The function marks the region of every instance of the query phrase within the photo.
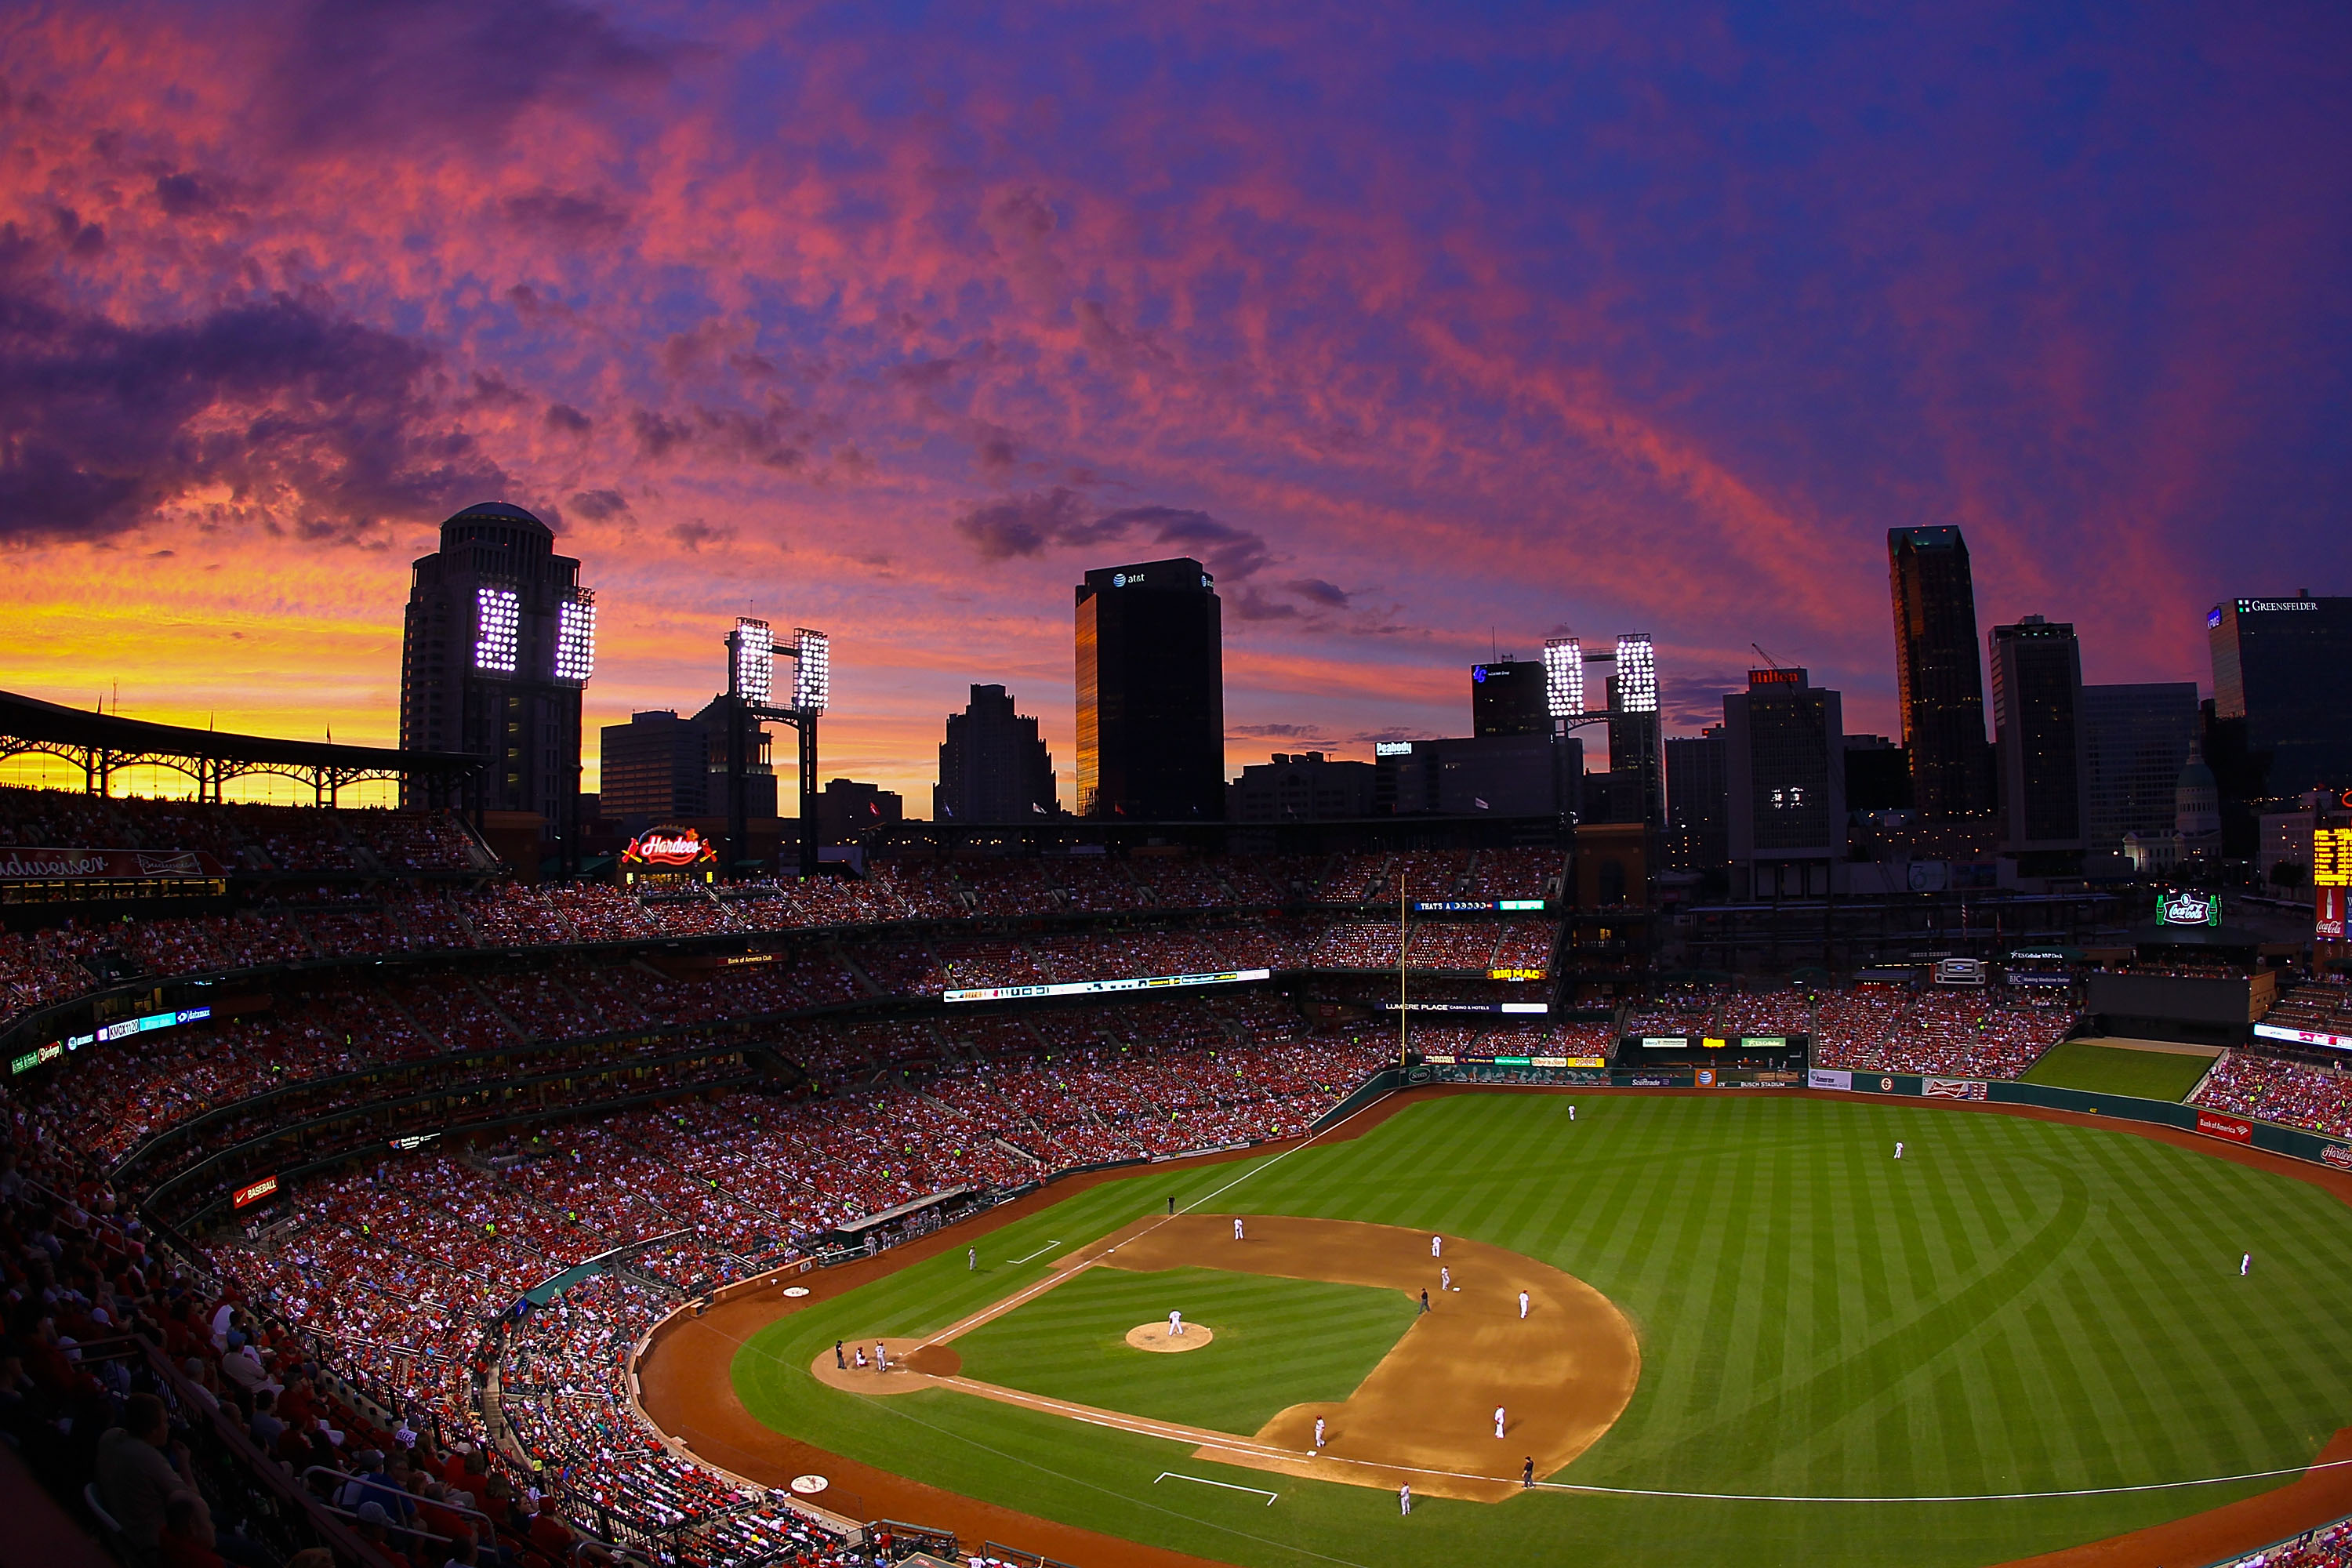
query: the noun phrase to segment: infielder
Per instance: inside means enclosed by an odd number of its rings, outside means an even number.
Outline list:
[[[1244,1239],[1244,1221],[1237,1215],[1233,1222],[1233,1238],[1237,1242]]]
[[[1431,1255],[1434,1259],[1442,1255],[1442,1236],[1433,1235],[1431,1244]]]
[[[1451,1290],[1450,1266],[1441,1266],[1441,1290]]]
[[[1318,1416],[1314,1424],[1314,1447],[1318,1451],[1325,1446],[1325,1435],[1326,1422],[1324,1417]]]
[[[1506,1408],[1498,1405],[1494,1412],[1495,1436],[1499,1439],[1505,1436],[1506,1422]]]
[[[1181,1310],[1171,1310],[1168,1316],[1169,1325],[1169,1332],[1171,1337],[1181,1337],[1183,1331]]]
[[[1522,1321],[1527,1319],[1529,1311],[1530,1300],[1528,1292],[1523,1289],[1518,1292],[1518,1300],[1519,1316]]]
[[[1400,1486],[1399,1499],[1402,1515],[1409,1515],[1412,1510],[1412,1498],[1409,1481]]]

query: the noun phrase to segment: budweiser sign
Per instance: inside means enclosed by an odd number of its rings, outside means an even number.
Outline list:
[[[670,868],[685,868],[718,858],[717,847],[691,828],[666,827],[652,829],[632,840],[621,857],[625,864]]]
[[[225,876],[221,864],[206,852],[188,850],[151,851],[131,849],[0,846],[0,880],[206,879]]]
[[[2240,1143],[2251,1143],[2252,1124],[2245,1120],[2200,1110],[2197,1113],[2196,1131],[2202,1134]]]

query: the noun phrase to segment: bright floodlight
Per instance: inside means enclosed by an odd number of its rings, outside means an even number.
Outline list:
[[[793,707],[799,711],[821,714],[828,705],[830,687],[829,658],[829,638],[826,633],[803,628],[795,628],[795,668]]]
[[[479,670],[513,675],[518,662],[520,634],[519,594],[513,589],[483,586],[478,588],[478,620],[475,666]]]
[[[766,706],[771,697],[773,654],[772,630],[766,620],[739,617],[733,641],[737,695],[755,706]]]
[[[557,646],[555,650],[554,673],[557,680],[584,683],[592,678],[594,667],[596,611],[593,594],[583,590],[576,599],[559,605]]]
[[[1584,680],[1583,661],[1579,639],[1572,637],[1547,640],[1544,655],[1548,711],[1552,719],[1571,719],[1580,717],[1584,710]]]
[[[1635,633],[1620,636],[1617,644],[1618,689],[1621,710],[1627,712],[1656,712],[1659,706],[1657,678],[1654,647],[1649,634]]]

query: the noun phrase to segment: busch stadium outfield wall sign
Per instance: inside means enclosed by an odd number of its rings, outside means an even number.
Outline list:
[[[2252,1142],[2252,1123],[2241,1118],[2223,1115],[2200,1109],[2196,1113],[2195,1131],[2202,1134],[2239,1143]]]

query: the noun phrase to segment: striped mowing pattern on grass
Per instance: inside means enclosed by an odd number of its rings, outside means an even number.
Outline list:
[[[1496,1093],[1423,1102],[1355,1142],[1307,1149],[1222,1194],[1217,1209],[1356,1219],[1466,1235],[1552,1262],[1607,1292],[1643,1334],[1643,1382],[1620,1423],[1560,1479],[1589,1485],[1819,1496],[1934,1496],[2131,1486],[2303,1464],[2352,1415],[2352,1359],[2333,1309],[2352,1291],[2352,1214],[2317,1188],[2128,1134],[1914,1105],[1768,1097],[1585,1097],[1572,1126],[1559,1097]],[[1995,1563],[2221,1505],[2262,1485],[2070,1499],[1825,1507],[1540,1494],[1500,1504],[1425,1503],[1402,1532],[1392,1502],[1354,1488],[1298,1484],[1276,1510],[1143,1496],[1176,1447],[942,1393],[865,1402],[819,1387],[799,1369],[835,1335],[934,1330],[1040,1276],[1042,1263],[972,1279],[959,1258],[925,1264],[775,1325],[738,1357],[737,1385],[761,1418],[824,1446],[1008,1505],[1237,1563],[1425,1563],[1434,1543],[1468,1556],[1573,1555],[1612,1564],[1732,1556],[1745,1563]],[[988,1239],[989,1256],[1017,1258],[1047,1236],[1078,1242],[1232,1181],[1230,1167],[1099,1186]],[[1248,1483],[1250,1473],[1191,1462],[1199,1473]]]
[[[1254,1434],[1271,1417],[1294,1403],[1344,1400],[1404,1333],[1413,1319],[1415,1306],[1399,1291],[1192,1268],[1141,1273],[1097,1267],[955,1342],[964,1376],[1077,1403],[1242,1436]],[[1188,1322],[1214,1326],[1214,1342],[1180,1353],[1144,1353],[1124,1343],[1128,1329],[1165,1319],[1170,1309],[1181,1310]]]

